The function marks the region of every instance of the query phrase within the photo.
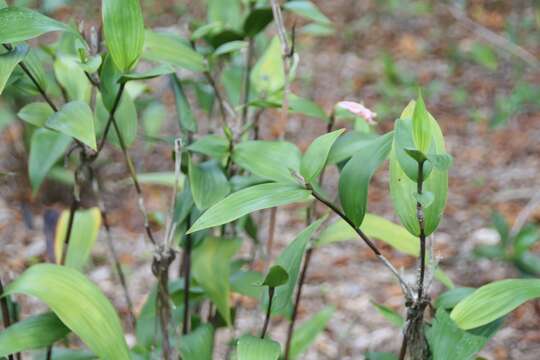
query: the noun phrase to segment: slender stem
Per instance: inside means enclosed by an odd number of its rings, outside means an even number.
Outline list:
[[[426,239],[424,225],[424,214],[422,206],[418,201],[417,204],[417,216],[419,225],[420,235],[419,233],[420,243],[420,271],[418,283],[418,292],[417,301],[422,302],[423,296],[423,292],[425,272]],[[419,163],[418,172],[417,190],[418,194],[422,194],[423,188],[423,175],[424,161]]]
[[[275,207],[270,209],[270,218],[268,231],[267,248],[266,255],[269,260],[271,259],[271,255],[272,251],[275,232],[277,213],[277,207]]]
[[[182,332],[185,336],[189,331],[190,319],[189,294],[190,288],[191,266],[192,237],[190,233],[186,237],[184,264],[184,312]],[[188,216],[188,225],[190,225],[190,221]]]
[[[399,356],[399,360],[404,360],[406,355],[407,349],[408,338],[407,340],[406,332],[403,337],[403,338],[402,342]]]
[[[4,329],[8,328],[11,324],[10,317],[9,309],[7,301],[7,298],[4,296],[0,298],[0,304],[2,313],[2,317],[4,326]],[[0,295],[4,294],[4,290],[3,285],[1,279],[0,280]],[[14,360],[14,356],[12,354],[8,355],[8,360]]]
[[[120,103],[121,98],[124,92],[126,83],[124,81],[120,86],[117,93],[111,109],[107,123],[105,128],[104,133],[98,147],[98,150],[96,156],[97,157],[103,148],[109,132],[111,124],[112,124],[115,118],[115,114]]]
[[[314,249],[312,246],[306,252],[304,261],[299,280],[298,288],[296,293],[294,306],[290,322],[289,323],[284,356],[284,360],[289,360],[289,358],[291,343],[294,331],[294,328],[297,316],[302,293],[302,289],[304,284],[307,272]]]
[[[249,97],[250,95],[250,85],[251,81],[250,80],[252,64],[253,54],[254,40],[251,36],[248,41],[248,45],[246,55],[246,64],[242,97],[242,101],[241,102],[244,106],[242,110],[241,121],[241,126],[244,126],[247,118]],[[255,3],[251,3],[250,7],[253,8],[254,4]]]
[[[265,336],[269,325],[271,314],[271,310],[275,288],[273,287],[269,287],[268,292],[269,296],[269,300],[264,323],[261,333],[260,337],[262,340]]]

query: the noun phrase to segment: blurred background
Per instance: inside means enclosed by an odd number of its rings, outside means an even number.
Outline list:
[[[421,86],[429,111],[437,118],[445,135],[448,149],[455,159],[450,174],[448,204],[443,221],[435,237],[435,251],[443,268],[459,286],[476,286],[507,277],[540,276],[540,246],[538,230],[540,214],[540,0],[429,1],[423,0],[314,0],[332,26],[311,26],[303,19],[287,15],[286,28],[297,27],[296,49],[301,59],[292,89],[294,93],[317,103],[328,112],[340,100],[360,101],[377,113],[377,132],[388,132],[404,107]],[[400,289],[379,265],[362,242],[350,241],[326,247],[314,255],[300,311],[300,319],[330,303],[337,309],[327,329],[305,359],[360,359],[367,350],[397,351],[401,332],[375,310],[374,302],[396,309],[402,309]],[[69,206],[71,192],[61,168],[33,198],[26,174],[22,126],[8,102],[0,99],[0,170],[7,175],[0,178],[0,268],[12,278],[45,255],[54,215]],[[138,139],[131,152],[141,175],[154,226],[159,229],[168,205],[168,194],[160,184],[160,174],[171,170],[169,145],[147,139],[173,135],[176,130],[174,99],[166,80],[152,80],[137,104],[139,119]],[[103,169],[107,179],[105,199],[111,211],[111,223],[122,263],[126,270],[136,308],[140,308],[153,281],[150,269],[151,249],[143,240],[142,221],[125,169],[120,161]],[[513,312],[482,355],[488,359],[540,359],[540,302],[529,302]],[[207,19],[205,1],[171,0],[141,0],[147,27],[167,29],[187,38],[193,24]],[[260,124],[261,139],[274,139],[279,132],[303,149],[317,136],[325,132],[325,122],[295,113],[286,125],[276,123],[279,109],[263,113]],[[99,1],[57,0],[15,0],[7,3],[38,8],[53,17],[78,24],[99,26]],[[125,314],[119,286],[108,263],[106,245],[98,243],[90,275]],[[388,176],[386,167],[374,176],[369,210],[397,222],[388,195]],[[277,240],[282,247],[303,227],[303,214],[294,206],[278,213]],[[501,241],[508,237],[531,246],[521,258],[509,258]],[[414,259],[382,246],[390,258],[414,277]],[[246,310],[238,325],[245,329],[255,326],[261,319],[249,319],[249,311],[258,305],[243,299]],[[187,87],[188,96],[195,103],[204,89]],[[336,174],[329,174],[327,185],[328,193],[336,193]],[[273,332],[281,340],[286,323],[275,322]],[[109,149],[105,163],[121,158],[120,152]],[[207,127],[215,126],[202,109],[198,111]],[[263,243],[268,216],[261,216],[261,236]],[[350,128],[364,126],[345,121],[337,125]],[[443,289],[435,283],[432,290],[435,295]],[[276,33],[273,24],[265,32],[270,35]],[[28,300],[27,309],[37,305]],[[255,51],[258,58],[264,47]]]

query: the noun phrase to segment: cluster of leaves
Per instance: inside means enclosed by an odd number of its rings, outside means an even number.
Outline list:
[[[138,134],[137,112],[144,104],[144,127],[147,137],[171,142],[171,138],[161,137],[152,117],[165,111],[158,100],[143,101],[144,80],[167,75],[176,101],[179,132],[186,144],[176,163],[179,168],[172,181],[164,173],[147,176],[176,190],[171,226],[175,248],[182,248],[189,260],[183,276],[166,282],[172,312],[161,329],[155,325],[163,321],[161,288],[155,285],[135,322],[136,344],[129,349],[117,312],[98,287],[83,275],[104,216],[101,208],[64,212],[57,223],[55,243],[56,264],[34,264],[6,288],[2,295],[8,305],[13,304],[11,295],[22,294],[35,297],[47,304],[51,311],[21,320],[0,332],[0,357],[50,346],[73,332],[92,353],[69,351],[66,358],[153,359],[170,344],[184,359],[211,360],[216,329],[235,325],[235,305],[231,303],[232,293],[259,300],[266,318],[259,338],[246,333],[232,340],[232,356],[240,360],[298,358],[325,327],[334,310],[331,306],[323,309],[295,329],[285,348],[266,334],[271,316],[282,316],[293,321],[309,251],[360,235],[381,259],[385,259],[366,236],[377,238],[403,253],[419,257],[419,238],[431,235],[439,226],[446,203],[451,157],[446,153],[443,135],[434,117],[428,112],[421,96],[407,105],[391,132],[382,135],[358,130],[331,129],[343,112],[336,108],[327,114],[318,104],[288,92],[287,83],[294,80],[298,56],[288,59],[282,54],[279,37],[269,39],[263,31],[273,18],[272,8],[264,1],[209,1],[208,23],[194,23],[190,39],[146,29],[138,0],[102,0],[104,51],[69,26],[26,8],[5,7],[0,8],[0,40],[6,49],[0,56],[0,90],[15,103],[24,103],[17,116],[24,121],[29,149],[29,176],[34,192],[61,167],[58,163],[73,142],[81,149],[82,159],[66,155],[78,170],[98,156],[105,141],[122,150],[132,177],[138,179],[127,152]],[[500,324],[500,318],[525,301],[540,296],[539,280],[523,279],[499,281],[476,290],[456,288],[440,269],[435,276],[451,289],[436,300],[437,318],[425,331],[434,359],[468,359],[481,349]],[[327,227],[325,215],[308,224],[274,260],[266,274],[250,269],[251,260],[237,256],[242,243],[250,238],[254,247],[259,245],[254,212],[296,203],[311,211],[313,202],[320,201],[342,218]],[[303,154],[293,142],[254,139],[257,112],[282,106],[287,103],[285,110],[328,122],[330,131],[315,139]],[[389,192],[402,227],[367,211],[369,180],[388,158],[390,170]],[[307,34],[327,35],[333,31],[330,22],[311,1],[289,1],[282,8],[311,21],[302,29]],[[195,91],[200,106],[211,119],[220,117],[222,132],[199,134],[199,121],[185,90]],[[321,176],[329,165],[339,168],[339,206],[330,201],[321,186]],[[53,44],[32,49],[24,42],[49,32],[61,32],[61,38]],[[249,57],[242,62],[242,55],[255,49],[262,54],[251,69]],[[199,310],[209,303],[217,309],[205,320]],[[153,65],[143,73],[136,69],[141,58]],[[241,126],[231,124],[245,108],[248,112]],[[182,79],[176,74],[179,69],[189,70],[195,77]],[[66,99],[65,104],[58,109],[48,96]],[[214,83],[218,68],[225,95]],[[34,95],[43,95],[45,102],[30,102]],[[80,187],[77,169],[72,184]],[[213,111],[216,103],[220,111],[216,117]],[[389,355],[370,353],[369,358]],[[16,306],[7,306],[14,316]],[[379,306],[388,316],[390,309]],[[168,338],[162,331],[171,328]]]

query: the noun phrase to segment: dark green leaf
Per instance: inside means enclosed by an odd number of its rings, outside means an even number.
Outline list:
[[[348,131],[337,139],[332,147],[327,160],[327,164],[337,164],[349,158],[358,153],[362,152],[367,147],[372,145],[372,142],[377,136],[373,134],[362,133],[357,131]]]
[[[278,265],[273,265],[268,272],[266,276],[261,284],[262,286],[266,286],[274,288],[278,287],[288,282],[289,276],[286,270],[282,266]]]
[[[244,21],[243,28],[244,34],[248,37],[252,37],[256,35],[265,29],[267,25],[271,23],[273,19],[272,9],[269,7],[254,8],[248,15]]]
[[[216,135],[207,135],[203,137],[196,140],[186,148],[191,151],[200,153],[211,157],[217,160],[221,160],[225,158],[228,152],[229,146],[229,142],[225,137]]]
[[[405,152],[413,159],[417,162],[420,163],[425,162],[423,161],[427,160],[426,155],[420,151],[413,148],[404,148]]]
[[[175,97],[176,108],[180,129],[186,131],[193,132],[197,132],[197,122],[195,117],[192,111],[191,106],[185,93],[182,86],[181,82],[177,76],[174,73],[170,78],[171,85],[173,89]]]
[[[189,177],[194,201],[199,210],[205,210],[224,198],[229,194],[231,188],[226,177],[218,163],[214,160],[205,162],[198,165],[189,160]]]
[[[164,64],[140,73],[128,73],[121,76],[119,81],[124,82],[135,80],[143,80],[150,79],[158,77],[169,74],[174,73],[174,69],[169,64]]]
[[[246,41],[240,40],[236,40],[234,41],[228,42],[221,45],[214,51],[212,55],[217,57],[218,56],[224,55],[239,51],[246,48],[248,44],[247,43]]]
[[[179,346],[180,354],[183,360],[213,360],[214,336],[214,330],[211,324],[205,324],[200,326],[187,335],[180,337],[179,342]]]
[[[10,51],[0,54],[0,95],[1,95],[7,82],[16,66],[25,58],[29,51],[29,47],[24,44],[17,46]],[[0,10],[0,15],[2,11]],[[2,19],[1,15],[0,18]]]
[[[238,340],[237,351],[238,360],[277,360],[281,353],[281,348],[278,342],[267,339],[262,339],[249,335],[244,335]]]
[[[179,67],[194,71],[205,71],[207,68],[204,57],[191,48],[190,46],[183,42],[174,34],[161,33],[145,30],[144,51],[143,57],[149,60],[154,61],[162,62]]]
[[[463,299],[474,292],[475,288],[459,287],[458,288],[454,288],[447,291],[437,297],[434,304],[437,309],[441,308],[447,310],[453,309],[452,308]]]
[[[313,181],[323,170],[326,164],[327,158],[332,146],[337,139],[346,129],[339,129],[316,138],[310,145],[303,156],[301,161],[300,172],[307,183]]]
[[[239,270],[231,275],[230,282],[232,291],[243,295],[251,297],[255,299],[260,299],[262,292],[262,288],[255,284],[259,284],[263,281],[263,277],[261,273],[254,271],[247,271]]]
[[[79,140],[93,149],[97,151],[96,139],[94,127],[94,116],[88,104],[82,101],[77,100],[68,103],[62,107],[59,111],[55,113],[47,120],[45,125],[49,128],[53,129]]]

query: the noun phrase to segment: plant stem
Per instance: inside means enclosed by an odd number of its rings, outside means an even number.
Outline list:
[[[422,206],[418,201],[417,204],[417,216],[419,225],[420,235],[419,233],[420,243],[420,271],[418,285],[418,292],[417,301],[421,302],[423,297],[423,293],[425,270],[425,260],[426,246],[425,241],[426,239],[424,226],[425,226],[424,214]],[[424,161],[419,163],[417,190],[418,194],[422,194],[423,188],[423,175]]]
[[[265,336],[269,325],[271,314],[271,310],[275,288],[273,287],[269,287],[268,292],[269,296],[269,300],[267,308],[267,310],[263,327],[261,332],[260,339],[264,339]]]
[[[250,80],[252,64],[253,54],[254,41],[253,37],[249,37],[248,44],[246,55],[246,65],[244,79],[242,98],[241,102],[244,106],[242,110],[241,121],[240,126],[244,126],[247,118],[248,110],[248,105],[250,94]],[[250,9],[253,9],[254,3],[250,3]]]
[[[185,251],[184,264],[184,312],[182,332],[185,336],[189,331],[190,319],[189,294],[190,288],[191,266],[192,239],[191,234],[187,234],[186,237]],[[190,216],[188,216],[188,228],[190,224]]]
[[[11,325],[9,309],[7,301],[7,298],[4,296],[0,298],[0,304],[2,313],[2,317],[4,326],[4,329],[6,329]],[[0,295],[3,295],[4,291],[3,285],[1,279],[0,280]],[[12,354],[8,355],[8,360],[14,360],[14,356]]]
[[[304,284],[307,272],[314,249],[312,246],[306,252],[304,261],[299,280],[298,288],[296,293],[294,306],[290,322],[289,323],[284,356],[284,360],[289,360],[289,358],[291,343],[294,331],[294,328],[297,316],[302,293],[302,289]]]

